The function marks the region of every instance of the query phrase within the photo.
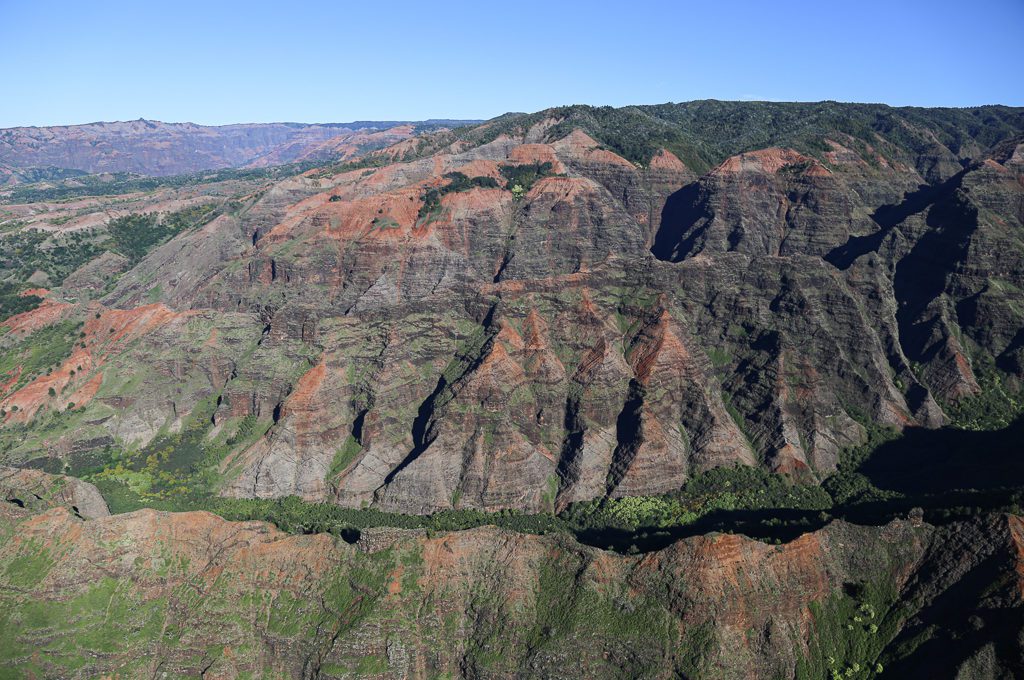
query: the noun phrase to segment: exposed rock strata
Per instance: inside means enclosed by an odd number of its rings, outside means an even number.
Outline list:
[[[932,677],[949,677],[984,665],[1011,674],[1021,670],[1019,641],[1013,635],[1021,626],[1020,548],[1022,531],[1019,517],[999,517],[941,528],[905,521],[874,528],[836,523],[777,547],[738,536],[714,535],[682,540],[659,552],[631,558],[584,547],[564,537],[535,537],[486,528],[432,537],[401,530],[367,530],[353,546],[327,535],[287,536],[260,522],[230,523],[207,513],[170,514],[148,510],[83,522],[63,507],[37,514],[0,520],[0,617],[0,644],[7,667],[45,676],[124,673],[233,677],[248,673],[330,678],[355,674],[379,677],[599,677],[692,675],[728,678],[776,678],[827,671],[828,665],[882,664],[899,678],[928,668]],[[850,655],[839,641],[847,626],[866,627],[876,622],[879,656]],[[866,609],[843,590],[890,593]],[[976,637],[976,630],[986,630],[988,645]]]
[[[46,376],[4,376],[5,423],[26,424],[75,403],[86,426],[13,450],[11,460],[67,459],[93,442],[146,444],[163,431],[178,431],[202,403],[215,400],[211,436],[252,416],[266,434],[229,452],[219,463],[220,492],[235,496],[286,496],[411,512],[458,508],[546,510],[589,498],[671,492],[695,472],[722,465],[759,465],[806,481],[820,480],[835,469],[840,451],[865,440],[864,421],[898,427],[947,423],[950,407],[984,392],[990,364],[1002,371],[1011,389],[1024,377],[1024,283],[1022,151],[1010,141],[993,150],[876,144],[829,132],[814,153],[780,145],[733,155],[699,178],[677,156],[661,148],[644,164],[631,163],[579,129],[551,136],[561,123],[552,119],[475,144],[461,139],[419,158],[404,141],[377,156],[401,160],[378,167],[297,175],[240,198],[237,207],[155,249],[122,277],[97,307],[48,299],[38,310],[8,319],[7,347],[63,319],[85,320],[85,343]],[[149,315],[154,296],[170,316],[119,343],[104,327],[111,315]],[[519,197],[506,178],[524,170],[546,168]],[[456,173],[489,181],[446,192]]]

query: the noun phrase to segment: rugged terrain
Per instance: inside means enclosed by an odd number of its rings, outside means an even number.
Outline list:
[[[141,119],[134,121],[93,123],[84,125],[6,128],[0,130],[0,185],[43,180],[60,180],[90,173],[128,173],[163,176],[229,168],[255,167],[312,160],[338,160],[408,138],[416,128],[458,125],[464,121],[426,121],[419,123],[392,121],[360,121],[349,123],[314,124],[282,123],[211,126],[171,123]]]
[[[934,426],[971,417],[971,406],[1002,397],[1009,422],[1022,376],[1024,150],[1013,138],[980,151],[988,115],[1018,125],[1017,110],[985,111],[950,149],[932,129],[899,119],[900,136],[873,129],[869,140],[828,128],[802,151],[781,146],[733,154],[700,177],[665,147],[640,163],[629,161],[584,130],[618,138],[569,109],[425,135],[347,165],[329,165],[283,179],[263,177],[173,188],[149,209],[168,216],[137,224],[103,198],[83,199],[72,215],[60,203],[10,207],[22,226],[5,237],[13,243],[43,229],[54,235],[34,247],[51,254],[88,245],[97,258],[65,274],[60,288],[50,262],[22,266],[23,286],[52,286],[41,305],[6,320],[9,363],[2,400],[9,461],[57,471],[90,469],[99,450],[166,454],[162,472],[176,470],[169,439],[200,428],[198,446],[211,491],[242,497],[298,497],[418,513],[453,507],[544,511],[593,498],[671,493],[697,472],[724,465],[759,465],[807,482],[831,475],[843,449],[864,443],[870,426]],[[53,365],[25,365],[40,332],[53,336]],[[133,487],[145,492],[162,470],[135,465]],[[153,220],[175,221],[165,242],[152,238]],[[100,288],[104,268],[118,275]]]
[[[0,463],[94,481],[116,512],[147,506],[259,516],[271,500],[294,496],[365,530],[353,546],[325,535],[286,538],[261,525],[230,525],[212,515],[144,512],[80,521],[71,510],[8,509],[8,525],[37,542],[13,541],[2,559],[16,560],[55,540],[53,568],[27,587],[47,593],[43,630],[0,643],[26,669],[42,640],[65,645],[50,621],[87,594],[66,581],[86,554],[121,566],[105,570],[156,618],[138,623],[147,649],[153,671],[192,672],[200,647],[212,668],[342,673],[360,655],[404,675],[690,675],[710,677],[817,677],[860,664],[844,677],[872,677],[877,663],[899,678],[933,660],[939,676],[1008,677],[1020,667],[1018,632],[1017,519],[998,513],[1020,502],[1019,442],[1024,344],[1024,110],[1007,108],[899,109],[872,105],[697,102],[625,109],[561,108],[453,129],[394,129],[370,144],[337,138],[306,150],[309,169],[274,166],[299,157],[269,150],[253,169],[154,180],[82,178],[13,187],[1,206]],[[586,543],[481,528],[442,537],[368,529],[367,516],[402,527],[428,514],[501,524],[564,522]],[[200,623],[221,631],[230,616],[234,638],[215,643],[263,659],[252,667],[208,646],[202,632],[181,633],[196,592],[227,598]],[[272,640],[263,588],[289,592],[302,614]],[[886,620],[881,633],[848,621],[863,604]],[[696,528],[741,530],[785,545],[694,533]],[[279,567],[276,549],[309,555],[300,574]],[[111,647],[90,669],[112,670],[131,654]],[[411,624],[432,630],[421,645],[398,633]],[[634,533],[600,543],[605,520]],[[431,641],[446,626],[474,633],[462,647],[455,634]],[[20,621],[32,612],[12,594],[7,610]],[[70,665],[93,652],[61,647]],[[147,564],[159,541],[170,561]],[[240,536],[229,550],[206,536]],[[211,546],[193,555],[189,531]],[[899,519],[921,505],[929,521]],[[428,556],[451,549],[458,566]],[[503,620],[516,622],[508,639],[497,633]],[[576,615],[604,623],[580,628]],[[304,522],[303,531],[340,527]]]
[[[232,523],[205,512],[167,513],[147,510],[83,521],[58,502],[48,509],[5,508],[0,561],[0,657],[5,667],[35,677],[153,676],[254,677],[629,677],[821,678],[826,677],[1010,677],[1024,670],[1016,635],[1023,625],[1021,559],[1024,524],[1018,517],[999,515],[939,527],[902,519],[877,528],[836,522],[778,547],[740,536],[715,534],[687,539],[643,556],[623,556],[586,547],[562,536],[530,536],[490,527],[430,536],[413,530],[368,530],[351,544],[327,534],[288,536],[261,522]]]

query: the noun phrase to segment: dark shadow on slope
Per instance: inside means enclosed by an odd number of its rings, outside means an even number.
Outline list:
[[[1024,328],[1020,328],[1016,333],[1006,348],[1000,353],[996,359],[996,364],[1000,369],[1012,374],[1019,374],[1024,373]]]
[[[391,483],[397,475],[421,455],[433,442],[437,435],[434,431],[435,414],[439,406],[448,402],[445,397],[454,386],[476,370],[490,352],[495,331],[493,325],[496,307],[492,305],[482,323],[482,332],[488,335],[478,351],[471,356],[463,356],[458,352],[454,360],[466,362],[459,373],[450,383],[445,375],[441,376],[433,391],[419,407],[417,415],[413,422],[411,434],[414,446],[407,456],[386,476],[382,487]]]
[[[999,516],[991,516],[941,530],[904,594],[904,601],[920,607],[887,649],[884,678],[926,677],[931,678],[952,677],[963,662],[975,656],[990,644],[999,667],[1014,677],[1024,677],[1024,661],[1020,656],[1018,636],[1024,625],[1024,610],[1019,607],[1019,589],[1015,577],[1019,559],[1005,519]]]
[[[644,440],[642,414],[646,388],[634,377],[629,383],[627,398],[617,419],[616,432],[617,444],[613,453],[606,486],[606,496],[611,496],[629,470],[636,455]]]
[[[634,530],[606,527],[579,530],[574,533],[578,541],[594,547],[613,550],[622,553],[644,553],[663,549],[679,540],[715,532],[741,534],[752,538],[783,543],[788,542],[808,532],[816,531],[832,520],[829,515],[820,511],[795,509],[767,509],[763,510],[723,510],[710,513],[693,523],[672,527],[642,527]]]
[[[958,270],[966,258],[971,236],[978,227],[978,210],[959,189],[937,201],[929,210],[927,220],[929,230],[917,242],[908,254],[897,263],[894,275],[894,292],[897,304],[897,319],[900,343],[908,358],[923,363],[930,361],[945,344],[933,339],[944,336],[945,332],[936,333],[936,325],[942,325],[941,319],[929,308],[933,301],[945,292],[949,277]]]
[[[924,521],[938,525],[984,513],[1014,510],[1024,501],[1024,415],[1005,428],[995,431],[970,431],[949,427],[935,430],[912,428],[905,431],[902,438],[880,445],[858,469],[874,487],[897,495],[885,500],[864,500],[856,498],[831,510],[834,515],[858,524],[877,525],[905,516],[915,508],[922,509]]]
[[[680,539],[716,532],[741,534],[761,540],[788,542],[807,532],[814,531],[836,518],[863,525],[881,525],[921,509],[925,521],[935,525],[943,525],[991,512],[1002,512],[1024,501],[1024,419],[1023,415],[1008,427],[998,431],[970,431],[948,428],[936,430],[909,429],[903,437],[879,446],[858,471],[877,487],[900,495],[883,500],[854,500],[823,511],[777,508],[714,511],[689,524],[666,528],[650,526],[631,530],[612,527],[582,528],[574,532],[580,542],[596,547],[624,552],[645,552],[661,549]]]
[[[679,262],[692,254],[699,236],[703,235],[702,231],[693,232],[686,235],[699,220],[708,216],[706,207],[700,202],[700,182],[693,182],[670,195],[667,199],[662,211],[660,224],[650,251],[657,259],[670,262]]]
[[[369,407],[360,410],[353,422],[351,431],[351,435],[356,442],[361,446],[363,445],[363,430],[366,417],[369,411]]]
[[[575,485],[579,478],[580,461],[582,456],[585,430],[585,420],[582,415],[581,395],[571,390],[566,399],[563,421],[563,425],[565,432],[556,469],[559,480],[559,494]]]
[[[926,626],[913,625],[906,628],[924,640],[915,640],[908,635],[901,634],[890,645],[893,654],[899,654],[898,661],[887,660],[881,678],[904,679],[908,678],[949,679],[964,677],[956,674],[964,663],[982,653],[986,646],[992,646],[997,667],[1005,670],[1007,675],[993,675],[988,677],[1024,678],[1024,666],[1021,662],[1018,635],[1024,627],[1024,610],[1011,608],[978,607],[986,598],[986,594],[976,589],[956,587],[942,598],[944,611],[941,617],[928,617]],[[972,581],[991,577],[990,585],[1006,577],[1008,572],[987,565]]]
[[[944,182],[934,185],[923,185],[915,191],[906,193],[900,203],[880,206],[871,216],[874,222],[881,228],[874,233],[862,236],[850,236],[846,244],[835,248],[823,257],[826,261],[842,270],[848,269],[858,258],[871,252],[877,251],[884,239],[894,227],[913,215],[923,212],[935,203],[961,186],[964,176],[973,168],[966,168]]]
[[[877,487],[910,495],[943,493],[955,490],[982,490],[1016,487],[1024,488],[1024,417],[1020,417],[1005,429],[993,431],[972,431],[949,428],[933,430],[918,428],[907,429],[901,438],[880,446],[860,469]]]

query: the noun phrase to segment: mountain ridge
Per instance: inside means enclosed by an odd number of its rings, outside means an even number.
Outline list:
[[[189,123],[168,123],[140,118],[135,120],[59,126],[21,127],[0,129],[0,167],[6,167],[7,184],[18,180],[20,173],[36,168],[52,167],[90,172],[135,172],[139,174],[161,176],[245,166],[275,151],[286,155],[277,162],[283,163],[300,159],[305,149],[330,140],[341,141],[356,134],[410,125],[425,128],[464,123],[450,120],[412,121],[356,121],[349,123],[308,124],[298,123],[247,123],[212,126]]]
[[[264,522],[229,522],[206,512],[170,513],[148,510],[82,520],[57,495],[49,509],[0,502],[0,622],[0,657],[12,667],[38,674],[141,672],[225,677],[270,671],[293,677],[433,677],[444,673],[466,677],[660,677],[670,672],[687,677],[778,678],[943,676],[951,672],[1021,672],[1012,632],[1022,624],[1020,567],[1024,525],[1017,515],[996,515],[935,527],[912,517],[869,528],[838,521],[781,545],[769,545],[737,535],[712,534],[684,539],[644,556],[618,555],[583,546],[563,536],[532,536],[490,526],[450,533],[376,528],[348,541],[325,534],[287,535]]]
[[[0,559],[0,661],[34,675],[96,674],[125,669],[232,677],[269,672],[300,677],[708,677],[741,678],[1012,677],[1020,674],[1022,495],[1019,443],[1024,419],[1024,110],[895,114],[875,108],[818,107],[712,103],[709,117],[684,106],[659,113],[570,106],[451,130],[390,128],[300,146],[306,161],[276,165],[293,147],[266,152],[267,167],[152,178],[62,174],[3,193],[0,212],[0,465]]]
[[[572,107],[567,124],[547,111],[450,131],[428,131],[338,163],[328,162],[288,176],[258,175],[214,183],[236,196],[229,202],[194,183],[181,193],[222,207],[202,212],[197,224],[147,251],[104,245],[131,259],[112,287],[57,291],[40,310],[11,323],[34,329],[33,316],[84,318],[85,347],[100,385],[112,380],[100,360],[149,366],[177,345],[172,329],[203,328],[255,344],[255,364],[216,342],[206,350],[217,369],[177,363],[195,381],[191,395],[99,393],[88,436],[110,446],[147,449],[163,433],[205,423],[232,429],[244,417],[262,422],[260,439],[221,460],[219,492],[231,496],[300,497],[423,514],[457,506],[537,511],[605,497],[670,493],[700,470],[734,464],[761,466],[798,479],[823,480],[837,468],[843,450],[864,442],[870,425],[938,427],[1003,380],[1009,392],[1019,391],[1022,317],[1011,292],[1024,283],[1017,242],[1020,154],[1002,150],[1003,163],[981,160],[980,142],[947,148],[932,128],[884,118],[877,129],[826,130],[807,153],[779,146],[738,153],[702,174],[662,147],[637,165],[573,124],[575,114],[596,121],[607,136],[625,119],[624,147],[652,147],[669,123],[639,124],[636,113]],[[51,408],[43,378],[17,378],[3,401],[10,423],[28,423]],[[947,140],[989,140],[1011,125],[999,117],[961,132],[955,116],[942,133]],[[112,328],[137,326],[149,340],[132,350],[99,332],[108,319]],[[27,465],[64,465],[64,459],[13,442],[12,455]],[[819,106],[827,120],[877,116],[877,108]],[[805,107],[772,105],[766,111],[796,121]],[[126,397],[141,411],[99,416]],[[736,104],[744,120],[765,113],[764,104]],[[194,405],[215,395],[217,406],[200,418]],[[87,241],[104,244],[106,216]],[[63,389],[77,389],[84,377],[78,371]],[[68,225],[94,224],[74,212]],[[811,139],[800,125],[794,139]]]

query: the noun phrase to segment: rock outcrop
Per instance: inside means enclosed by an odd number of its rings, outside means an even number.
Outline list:
[[[324,678],[366,676],[385,678],[470,677],[713,677],[730,678],[822,677],[833,671],[862,678],[861,670],[948,678],[984,667],[983,678],[1021,673],[1021,519],[1004,516],[941,527],[901,520],[882,527],[859,527],[838,522],[777,547],[732,534],[695,537],[642,556],[622,556],[583,546],[564,536],[529,536],[489,527],[430,537],[409,530],[366,530],[353,545],[328,535],[288,536],[261,522],[231,523],[207,513],[166,513],[149,510],[85,521],[62,507],[0,521],[0,652],[9,671],[42,676],[150,675],[228,677],[265,674]]]
[[[80,518],[93,519],[109,516],[107,504],[95,486],[73,477],[49,474],[42,471],[8,467],[0,467],[0,500],[6,503],[0,513],[0,521],[10,521],[32,513],[39,513],[52,508],[64,508]]]
[[[325,167],[252,188],[218,211],[217,217],[157,246],[90,304],[101,258],[76,273],[37,309],[8,319],[2,347],[16,354],[0,385],[5,427],[39,428],[40,435],[8,446],[5,460],[55,469],[104,447],[143,447],[190,425],[201,430],[212,492],[241,497],[288,496],[421,514],[448,508],[552,510],[583,500],[671,492],[696,473],[718,466],[759,465],[802,481],[820,481],[835,470],[842,450],[866,441],[868,425],[938,427],[995,389],[1015,395],[1024,379],[1024,240],[1024,189],[1019,139],[999,137],[1014,124],[1012,112],[983,127],[967,126],[955,151],[923,116],[958,116],[950,112],[908,114],[897,135],[887,123],[858,138],[833,125],[814,137],[780,131],[774,144],[728,155],[700,177],[689,165],[700,160],[657,127],[639,132],[601,127],[597,111],[575,121],[572,109],[543,117],[503,118],[467,131],[434,133],[372,153],[362,167]],[[47,372],[19,373],[16,365],[31,358],[33,333],[80,321],[83,335]],[[150,317],[165,310],[121,339],[119,319]],[[655,135],[637,161],[635,133]],[[258,437],[235,436],[243,421]]]

